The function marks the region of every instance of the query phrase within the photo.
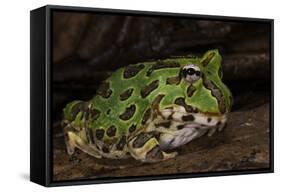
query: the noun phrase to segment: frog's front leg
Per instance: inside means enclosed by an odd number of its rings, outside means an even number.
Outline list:
[[[222,120],[217,120],[216,123],[216,125],[210,129],[209,128],[208,135],[208,136],[212,136],[217,130],[220,132],[226,127],[226,120],[227,120],[226,116],[224,116],[220,119]]]
[[[167,153],[162,150],[159,145],[158,138],[159,140],[159,133],[158,133],[154,131],[150,132],[144,132],[137,135],[130,140],[128,144],[128,149],[130,153],[134,158],[143,162],[149,162],[149,163],[162,161],[168,159],[175,157],[177,154],[177,152]]]

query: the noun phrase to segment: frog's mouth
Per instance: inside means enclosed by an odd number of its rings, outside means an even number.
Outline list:
[[[195,127],[200,129],[204,129],[217,128],[221,131],[223,129],[226,123],[227,118],[225,114],[219,115],[221,114],[205,113],[199,112],[195,113],[191,112],[186,112],[184,108],[180,107],[177,107],[173,108],[161,110],[161,116],[168,120],[170,120],[174,122],[174,126],[177,126],[178,129],[187,128],[193,128]]]
[[[215,127],[219,129],[220,130],[222,130],[226,123],[227,117],[226,119],[226,115],[213,115],[202,113],[198,113],[194,114],[190,114],[194,117],[194,119],[193,123],[187,123],[185,127],[190,127],[194,126],[191,124],[198,125],[199,125],[199,127],[204,129],[204,128],[208,129],[211,128],[215,128]]]

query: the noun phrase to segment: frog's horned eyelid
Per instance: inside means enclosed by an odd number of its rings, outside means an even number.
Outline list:
[[[200,71],[200,69],[197,65],[193,64],[187,64],[189,65],[185,65],[183,68],[183,70],[190,69],[191,68],[197,70],[195,71]]]

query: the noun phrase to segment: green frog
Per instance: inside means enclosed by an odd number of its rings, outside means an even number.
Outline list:
[[[227,118],[227,113],[230,112],[232,104],[232,95],[229,89],[222,81],[221,56],[218,50],[209,50],[201,57],[192,57],[188,56],[168,58],[168,59],[139,63],[126,66],[115,71],[110,77],[103,81],[97,91],[96,95],[90,101],[83,101],[75,100],[66,105],[64,109],[64,116],[63,123],[66,145],[68,154],[73,154],[76,148],[96,158],[104,158],[119,159],[131,157],[142,162],[157,162],[172,158],[177,155],[176,148],[185,144],[207,133],[210,137],[216,130],[220,131],[225,127]]]

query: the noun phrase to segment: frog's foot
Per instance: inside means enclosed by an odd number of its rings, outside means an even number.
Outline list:
[[[76,147],[77,148],[88,154],[97,158],[101,158],[101,156],[98,151],[94,145],[90,144],[84,139],[79,136],[79,135],[83,135],[84,131],[83,130],[79,132],[68,130],[66,127],[65,132],[65,141],[67,149],[67,153],[71,156],[74,152]]]
[[[167,153],[161,150],[157,137],[160,135],[157,136],[157,133],[153,132],[144,132],[146,133],[141,133],[129,141],[128,145],[128,149],[130,153],[134,158],[143,162],[148,162],[150,163],[157,162],[173,158],[177,155],[177,152],[175,152]]]
[[[226,126],[226,120],[222,120],[224,121],[219,121],[215,127],[210,128],[208,132],[208,136],[211,136],[217,131],[221,132]]]
[[[208,132],[208,136],[210,137],[217,131],[217,127],[213,127],[215,128],[210,128]]]

